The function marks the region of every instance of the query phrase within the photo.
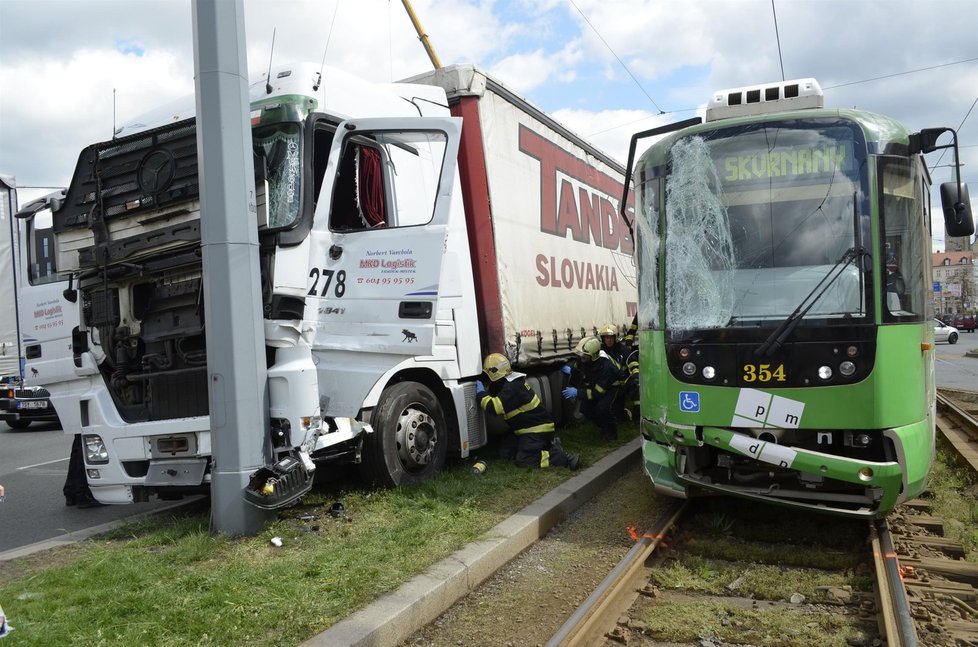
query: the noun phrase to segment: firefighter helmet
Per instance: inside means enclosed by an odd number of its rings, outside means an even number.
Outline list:
[[[492,353],[485,358],[483,367],[484,371],[490,380],[494,382],[504,377],[512,372],[510,361],[504,355],[497,353]]]
[[[618,329],[616,325],[612,324],[605,324],[599,331],[599,337],[611,336],[617,339]]]
[[[592,360],[597,359],[601,348],[601,342],[595,337],[585,337],[580,341],[576,350],[580,356],[587,356]]]

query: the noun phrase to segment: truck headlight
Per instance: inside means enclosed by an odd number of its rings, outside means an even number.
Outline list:
[[[107,450],[103,440],[97,435],[84,435],[83,440],[85,451],[86,462],[90,464],[103,464],[108,463],[109,459]]]

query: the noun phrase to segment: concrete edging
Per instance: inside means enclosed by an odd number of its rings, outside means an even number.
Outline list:
[[[340,645],[352,647],[387,647],[398,644],[436,618],[512,559],[518,555],[639,461],[641,454],[641,438],[636,438],[494,527],[481,539],[464,547],[401,586],[319,634],[302,643],[301,647],[322,647]]]

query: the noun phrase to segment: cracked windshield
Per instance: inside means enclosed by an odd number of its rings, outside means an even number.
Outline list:
[[[864,160],[855,156],[864,147],[855,141],[854,130],[845,126],[791,127],[757,124],[719,131],[707,139],[696,135],[679,141],[672,148],[671,172],[666,181],[666,220],[669,233],[665,254],[665,292],[667,325],[674,329],[774,324],[788,316],[826,276],[838,273],[818,299],[801,325],[839,321],[866,315],[866,301],[861,262],[840,262],[850,249],[861,244],[855,228],[864,193],[861,181]]]

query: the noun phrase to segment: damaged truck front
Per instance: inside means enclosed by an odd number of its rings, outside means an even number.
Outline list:
[[[211,468],[200,232],[200,183],[192,99],[185,109],[175,108],[121,129],[116,139],[87,147],[81,154],[67,195],[53,217],[59,268],[71,279],[64,296],[79,307],[82,324],[72,332],[72,349],[76,378],[51,394],[65,412],[65,428],[82,430],[88,479],[96,498],[105,504],[146,500],[152,493],[169,498],[204,490],[209,485]],[[270,451],[276,472],[299,466],[300,478],[289,480],[253,501],[264,508],[287,504],[309,488],[314,458],[359,463],[366,423],[355,419],[360,402],[337,415],[326,415],[330,394],[321,391],[311,348],[313,337],[339,320],[350,335],[364,322],[362,315],[306,297],[360,295],[342,271],[310,265],[310,249],[316,248],[315,213],[333,207],[356,219],[384,218],[397,209],[413,209],[418,222],[436,221],[449,206],[459,127],[456,120],[421,118],[418,108],[393,93],[384,94],[336,71],[327,82],[311,65],[277,70],[250,88],[256,177],[253,198],[257,207],[271,426]],[[377,480],[426,478],[429,465],[422,440],[404,448],[415,456],[406,474],[373,474]],[[363,122],[343,121],[343,114],[407,116],[403,120],[373,119],[370,133]],[[434,88],[415,88],[412,93],[434,105],[445,103],[444,93]],[[323,184],[331,197],[330,205],[316,205]],[[326,91],[333,96],[331,115],[322,111]],[[432,263],[429,279],[437,283],[439,263]],[[439,246],[444,243],[444,228],[433,235]],[[433,339],[417,331],[420,347]],[[334,136],[343,122],[344,143]],[[357,346],[347,335],[346,347]]]
[[[273,69],[250,86],[258,238],[270,410],[269,464],[260,469],[243,495],[260,508],[286,505],[310,487],[312,466],[353,462],[370,482],[385,486],[419,483],[439,472],[449,456],[462,458],[487,443],[488,428],[476,400],[476,385],[486,353],[501,352],[523,373],[559,424],[564,408],[559,394],[566,378],[560,370],[581,337],[632,315],[636,304],[631,239],[615,204],[625,178],[621,166],[492,78],[470,66],[451,66],[395,84],[371,84],[337,71],[306,64]],[[84,149],[65,200],[54,213],[58,268],[72,280],[66,294],[77,305],[81,323],[72,335],[71,380],[57,383],[51,395],[66,427],[83,433],[88,479],[95,497],[107,504],[201,491],[210,484],[211,452],[200,232],[198,159],[192,99],[185,109],[171,107],[122,129],[117,138]]]

